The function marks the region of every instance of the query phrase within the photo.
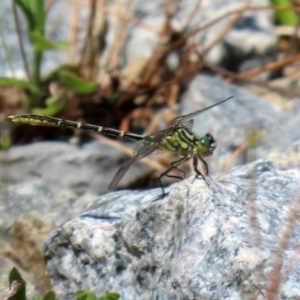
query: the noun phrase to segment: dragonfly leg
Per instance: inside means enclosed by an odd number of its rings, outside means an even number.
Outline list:
[[[208,168],[207,164],[203,158],[199,155],[198,156],[194,156],[193,159],[193,163],[194,171],[196,172],[197,176],[201,176],[203,179],[207,184],[209,187],[209,184],[206,178],[207,175],[210,179],[211,179],[208,173]],[[206,173],[205,175],[201,173],[201,172],[198,168],[198,157],[203,164],[205,169],[205,173]]]
[[[185,178],[185,172],[177,167],[184,162],[189,160],[190,158],[190,156],[186,156],[188,157],[183,157],[179,160],[171,162],[171,167],[169,168],[161,174],[158,178],[159,183],[163,193],[162,196],[163,198],[166,194],[164,188],[161,181],[162,177],[164,176],[172,178],[180,179],[181,180]],[[183,174],[184,177],[182,177],[174,175],[168,175],[168,173],[175,169],[179,171]]]
[[[206,175],[211,181],[212,179],[209,175],[209,173],[208,166],[206,162],[199,153],[198,156],[200,160],[203,164],[205,168]]]

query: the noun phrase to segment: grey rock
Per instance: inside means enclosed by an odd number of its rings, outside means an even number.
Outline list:
[[[32,178],[32,176],[25,176],[26,172],[25,163],[19,174],[24,179],[17,183],[8,182],[8,178],[9,168],[6,168],[1,165],[0,192],[0,267],[1,271],[0,282],[0,293],[3,299],[6,292],[9,288],[7,277],[13,265],[21,272],[23,277],[27,283],[27,295],[28,299],[34,299],[34,295],[43,294],[50,289],[50,284],[45,269],[45,264],[43,251],[44,239],[49,232],[70,218],[79,213],[93,200],[96,195],[88,191],[79,195],[69,189],[65,189],[60,185],[48,182],[40,178]]]
[[[96,142],[89,143],[80,148],[74,145],[57,142],[42,142],[29,145],[11,148],[7,153],[0,153],[0,162],[10,167],[6,173],[6,181],[12,183],[18,183],[29,180],[31,182],[34,178],[39,177],[46,182],[64,188],[72,189],[76,194],[81,194],[88,190],[95,195],[109,191],[107,187],[120,166],[130,158],[119,151],[102,143]],[[131,172],[127,174],[121,184],[128,185],[134,177],[141,175],[145,166],[138,163],[131,168]],[[128,143],[129,147],[133,145]]]
[[[153,54],[153,50],[155,46],[159,39],[156,33],[148,29],[137,25],[132,27],[130,33],[128,41],[125,48],[125,62],[130,63],[138,58],[149,58]],[[163,21],[163,17],[162,15],[156,16],[144,18],[144,22],[149,23],[153,27],[158,30],[161,28]]]
[[[222,44],[224,49],[223,64],[233,71],[242,72],[255,68],[261,67],[261,66],[276,60],[277,37],[274,28],[273,13],[270,11],[253,11],[249,13],[245,13],[231,31],[226,35]],[[251,5],[265,6],[269,5],[268,1],[253,1]],[[268,79],[270,72],[266,72],[259,76],[259,79]]]
[[[263,10],[258,13],[257,11],[248,11],[241,16],[239,20],[225,36],[225,38],[214,46],[206,55],[206,62],[218,65],[223,64],[237,70],[244,60],[256,57],[264,58],[275,52],[276,44],[276,35],[273,28],[272,11]],[[238,10],[243,6],[245,2],[240,0],[233,0],[225,2],[221,0],[216,1],[202,1],[199,6],[197,1],[185,1],[171,21],[172,28],[175,32],[190,31],[200,27],[220,18],[218,22],[216,22],[193,36],[194,41],[199,42],[199,53],[211,45],[219,36],[236,15],[228,13]],[[137,57],[149,57],[157,42],[163,47],[165,41],[159,38],[155,32],[143,27],[139,25],[133,25],[130,31],[128,42],[125,48],[125,60],[129,63]],[[135,13],[137,17],[141,18],[145,23],[157,29],[163,24],[165,17],[164,1],[156,1],[150,4],[142,0]],[[253,6],[267,6],[269,1],[251,1]],[[187,25],[187,21],[193,12],[194,16],[193,20]],[[226,19],[220,17],[229,14]],[[173,65],[169,66],[172,70]]]
[[[0,222],[0,234],[1,238],[8,239],[10,236],[10,231],[14,222],[15,218],[22,214],[30,213],[43,220],[44,223],[50,224],[54,227],[58,226],[73,216],[81,212],[90,202],[95,196],[95,194],[88,192],[79,195],[73,191],[62,188],[60,185],[47,182],[39,178],[20,182],[17,184],[12,184],[1,182],[0,205],[0,213],[1,217]]]
[[[24,176],[23,180],[17,183],[8,182],[7,177],[9,170],[1,165],[0,192],[0,267],[1,271],[0,282],[0,294],[4,300],[4,293],[9,290],[8,279],[9,272],[14,265],[17,268],[27,283],[27,295],[28,299],[34,299],[34,295],[43,294],[50,289],[50,284],[45,269],[45,264],[43,251],[44,239],[49,232],[70,218],[79,213],[95,198],[95,194],[88,192],[83,193],[79,195],[69,189],[67,190],[60,185],[48,182],[40,178],[33,178],[25,175],[25,170],[20,169],[20,173]],[[26,169],[24,164],[23,168]]]
[[[293,213],[299,211],[299,201],[298,197],[300,173],[297,169],[280,170],[272,161],[261,160],[233,169],[229,174],[216,176],[209,187],[201,180],[190,178],[171,187],[169,195],[162,200],[152,201],[161,192],[157,190],[138,192],[125,191],[107,194],[99,198],[82,214],[66,222],[48,236],[45,246],[45,253],[48,271],[54,289],[61,299],[72,299],[72,293],[78,289],[88,289],[99,295],[108,290],[121,293],[123,299],[264,299],[266,288],[270,282],[270,273],[276,260],[276,252]],[[278,299],[299,299],[300,289],[298,284],[300,268],[297,259],[297,250],[300,232],[298,223],[293,223],[294,229],[284,256],[281,285],[278,294]]]
[[[268,154],[267,158],[275,163],[281,170],[285,170],[293,168],[298,169],[300,168],[300,162],[299,158],[300,154],[300,141],[298,141],[294,143],[285,151],[277,152],[275,151]]]

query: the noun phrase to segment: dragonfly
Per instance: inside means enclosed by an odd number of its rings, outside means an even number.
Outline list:
[[[149,135],[141,135],[129,132],[122,131],[111,128],[80,122],[62,119],[53,117],[34,114],[24,114],[9,116],[8,118],[13,122],[21,124],[61,127],[93,131],[104,135],[125,138],[139,141],[134,150],[132,158],[120,168],[114,176],[108,188],[111,190],[115,189],[122,178],[134,162],[150,155],[169,151],[180,155],[181,159],[170,162],[170,167],[158,176],[159,184],[163,192],[163,196],[166,195],[162,182],[163,176],[179,179],[185,178],[185,172],[178,167],[183,163],[192,159],[193,163],[193,168],[198,177],[203,178],[207,184],[206,176],[209,176],[208,166],[203,157],[211,156],[216,148],[217,143],[213,136],[208,133],[199,138],[191,131],[194,123],[193,117],[227,101],[234,97],[230,97],[212,105],[188,114],[177,117],[173,119],[169,128],[161,130]],[[174,170],[179,171],[183,176],[170,175],[169,173]],[[205,175],[198,168],[198,162],[200,161],[204,167]]]

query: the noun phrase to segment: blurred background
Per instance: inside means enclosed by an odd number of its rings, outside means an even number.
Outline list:
[[[53,214],[50,223],[57,225],[81,210],[96,196],[108,192],[107,188],[116,171],[131,158],[136,142],[106,137],[94,133],[72,129],[14,124],[6,118],[11,115],[32,113],[94,124],[139,134],[150,134],[171,126],[171,122],[175,117],[193,112],[232,96],[231,100],[195,117],[193,131],[199,137],[210,131],[218,143],[215,153],[206,160],[211,174],[226,173],[234,167],[258,159],[270,159],[282,167],[298,166],[297,143],[300,137],[299,101],[300,89],[299,81],[300,47],[299,39],[300,3],[296,0],[232,1],[128,0],[105,1],[101,0],[2,0],[0,14],[0,166],[0,193],[3,217],[0,226],[5,240],[13,225],[14,219],[19,213],[36,211],[38,215]],[[157,178],[177,156],[171,152],[150,157],[133,164],[117,188],[145,189],[158,186]],[[181,166],[188,176],[192,174],[190,161]],[[6,245],[3,249],[16,261],[12,248]],[[167,177],[163,183],[167,185],[175,181]],[[46,278],[40,285],[42,289],[49,284]]]

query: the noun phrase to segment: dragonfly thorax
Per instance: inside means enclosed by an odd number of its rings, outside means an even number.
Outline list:
[[[212,136],[208,134],[200,138],[196,137],[189,129],[183,126],[176,126],[173,131],[168,134],[161,139],[157,144],[157,149],[165,150],[177,153],[183,156],[193,156],[199,154],[203,157],[211,155],[216,147],[216,142]]]

